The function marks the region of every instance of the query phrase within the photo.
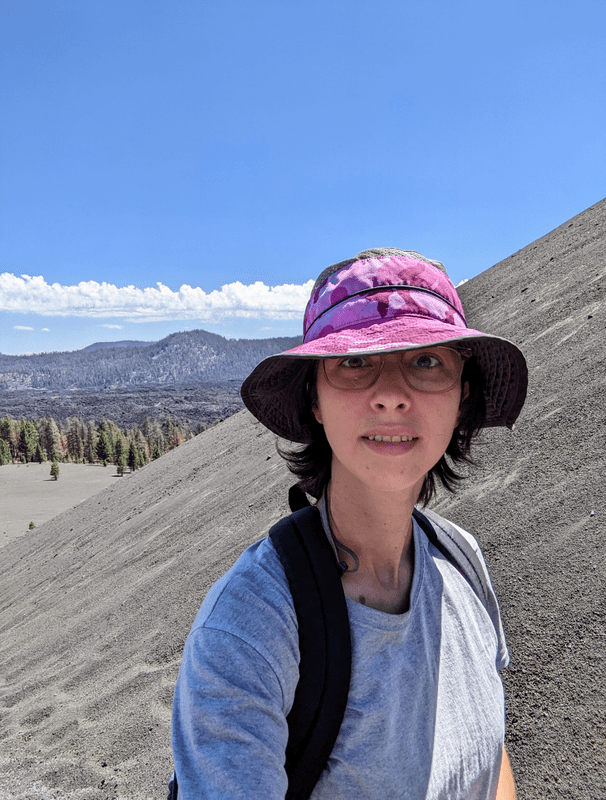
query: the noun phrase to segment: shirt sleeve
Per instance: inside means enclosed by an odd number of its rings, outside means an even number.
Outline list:
[[[179,800],[235,800],[239,799],[284,800],[288,782],[284,766],[288,732],[286,717],[291,708],[298,679],[298,634],[294,609],[273,548],[262,564],[250,564],[250,554],[244,556],[244,566],[238,565],[211,589],[186,642],[173,705],[172,741]]]
[[[279,680],[267,661],[247,643],[230,633],[200,627],[190,635],[185,650],[173,706],[173,750],[180,800],[204,798],[260,798],[271,800],[285,797],[287,784],[284,762],[288,731],[283,705],[283,695]]]

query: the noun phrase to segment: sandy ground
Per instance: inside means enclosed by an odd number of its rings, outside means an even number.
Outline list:
[[[170,744],[171,702],[184,641],[205,593],[247,545],[264,534],[286,510],[288,486],[293,482],[276,452],[274,437],[243,411],[16,540],[1,549],[2,573],[0,596],[0,800],[164,800],[172,763]],[[602,800],[606,795],[606,449],[604,441],[606,353],[606,200],[461,287],[470,324],[516,341],[526,353],[531,373],[528,402],[514,431],[497,429],[485,432],[475,450],[478,466],[454,498],[442,497],[433,507],[474,534],[483,548],[501,605],[512,661],[504,676],[507,712],[507,744],[521,800]]]
[[[113,465],[105,467],[94,465],[60,464],[60,473],[57,481],[50,477],[50,463],[36,464],[8,464],[0,467],[0,549],[16,538],[30,532],[29,523],[33,521],[37,528],[62,512],[75,506],[120,479]]]

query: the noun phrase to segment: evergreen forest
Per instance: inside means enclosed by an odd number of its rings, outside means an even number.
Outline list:
[[[169,419],[159,420],[146,417],[141,425],[120,428],[114,421],[103,419],[98,423],[74,415],[63,422],[52,417],[43,417],[35,420],[23,419],[16,420],[7,415],[0,419],[0,465],[16,462],[66,462],[86,464],[115,464],[119,474],[138,469],[194,436],[194,432],[187,421]],[[199,425],[197,432],[205,429],[206,425]]]

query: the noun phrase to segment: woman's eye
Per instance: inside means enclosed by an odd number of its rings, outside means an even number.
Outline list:
[[[411,361],[411,367],[422,370],[429,370],[441,365],[441,360],[432,354],[421,354]]]
[[[339,361],[339,366],[344,367],[350,369],[358,369],[364,367],[369,366],[369,362],[367,358],[360,356],[354,356],[346,358]]]

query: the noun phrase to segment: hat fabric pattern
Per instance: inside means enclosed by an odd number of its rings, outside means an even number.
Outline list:
[[[466,328],[464,312],[456,291],[444,273],[435,266],[410,256],[392,256],[385,258],[372,258],[359,260],[331,275],[324,283],[315,287],[305,313],[304,321],[305,343],[322,338],[333,332],[351,328],[355,329],[403,316],[418,316],[440,321],[455,327]]]
[[[527,385],[527,366],[523,355],[517,346],[507,340],[468,328],[460,299],[442,264],[414,252],[386,249],[364,251],[354,258],[326,268],[316,282],[304,315],[304,340],[301,345],[262,361],[242,384],[241,394],[245,405],[265,426],[287,440],[303,443],[311,441],[309,431],[299,418],[298,404],[293,401],[293,391],[306,391],[300,378],[308,373],[310,360],[349,354],[370,354],[422,347],[439,344],[464,345],[476,358],[484,377],[486,408],[485,427],[505,425],[512,428],[525,401]]]

